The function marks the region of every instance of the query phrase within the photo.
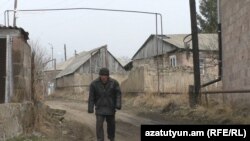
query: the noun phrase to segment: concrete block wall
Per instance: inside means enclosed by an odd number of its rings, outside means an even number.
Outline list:
[[[11,103],[12,102],[18,102],[29,101],[31,97],[31,49],[27,42],[28,37],[28,33],[26,32],[21,28],[12,28],[0,27],[0,34],[1,38],[6,38],[9,36],[12,40],[8,43],[7,44],[11,45],[12,49],[12,65],[13,71],[11,76],[13,76],[13,96],[6,98],[9,99]]]
[[[30,101],[31,99],[31,49],[29,45],[23,40],[22,36],[18,37],[14,37],[13,40],[12,54],[13,60],[13,69],[14,89],[14,93],[12,98],[11,99],[12,102],[17,102]]]
[[[4,141],[10,138],[23,134],[32,132],[32,131],[34,127],[34,113],[33,104],[31,103],[9,103],[7,104],[0,104],[0,140],[3,141]]]
[[[136,69],[132,69],[129,74],[127,79],[121,83],[121,88],[122,92],[131,92],[129,93],[138,92],[144,92],[145,88],[144,89],[145,85],[144,87],[145,80],[144,82],[145,78],[145,74],[144,76],[145,71],[144,67],[137,67]]]
[[[145,67],[133,68],[128,77],[121,85],[122,91],[126,93],[157,93],[158,91],[158,83],[159,85],[159,91],[162,92],[187,92],[188,86],[188,85],[193,84],[193,76],[189,68],[189,70],[184,69],[180,67],[178,68],[167,68],[169,69],[159,71],[159,80],[158,82],[158,77],[157,70],[154,68],[149,67],[151,66],[143,66]]]
[[[143,59],[133,60],[133,68],[129,75],[127,80],[122,84],[123,92],[137,92],[154,93],[158,92],[158,84],[159,86],[159,92],[188,92],[188,85],[193,85],[193,62],[192,55],[191,53],[188,59],[185,51],[181,52],[177,52],[173,54],[165,54],[164,56],[160,56],[158,59],[154,57]],[[217,66],[213,66],[205,69],[205,74],[201,76],[202,83],[205,83],[215,79],[218,77],[218,71]],[[177,61],[177,67],[171,67],[169,61],[170,63],[169,56],[176,55]],[[208,58],[206,57],[212,56],[207,53],[201,53],[201,57]],[[211,65],[211,59],[206,59],[205,61],[207,64],[205,65]],[[157,64],[157,60],[159,67],[159,79],[158,81]],[[143,71],[139,70],[143,69]]]
[[[158,92],[158,84],[159,86],[159,92],[187,92],[188,85],[193,84],[193,80],[192,69],[190,68],[179,67],[171,68],[173,67],[168,67],[163,70],[160,70],[159,73],[159,81],[158,78],[158,74],[156,69],[155,68],[145,67],[145,77],[144,75],[145,81],[145,88],[144,90],[145,92],[154,93]]]

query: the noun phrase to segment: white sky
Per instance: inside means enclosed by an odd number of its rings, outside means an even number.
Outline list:
[[[18,13],[17,26],[25,29],[30,35],[30,39],[35,41],[39,40],[42,47],[47,48],[48,54],[51,55],[51,48],[49,44],[50,42],[54,47],[54,56],[60,61],[64,59],[63,45],[67,43],[67,54],[68,58],[74,54],[74,49],[78,52],[98,47],[107,44],[109,51],[117,57],[127,56],[131,58],[149,36],[151,33],[155,34],[155,18],[153,15],[149,15],[125,13],[120,13],[97,11],[90,11],[82,10],[80,11],[69,11],[47,12],[40,12]],[[173,34],[190,33],[190,27],[189,0],[18,0],[18,9],[66,8],[73,7],[85,7],[96,8],[117,9],[143,11],[156,12],[163,14],[163,24],[164,34]],[[14,5],[14,0],[0,0],[0,24],[4,24],[4,16],[3,12],[7,9],[13,9]],[[11,19],[10,23],[12,24],[12,14],[10,18]],[[198,5],[198,0],[196,4]]]

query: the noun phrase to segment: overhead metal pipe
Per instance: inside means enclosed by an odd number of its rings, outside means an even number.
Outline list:
[[[63,11],[80,10],[87,10],[98,11],[102,11],[119,12],[132,13],[147,14],[156,15],[154,14],[161,15],[160,13],[152,12],[141,11],[127,10],[111,9],[95,8],[90,8],[83,7],[79,8],[66,8],[50,9],[25,9],[21,10],[23,9],[17,10],[6,10],[5,13],[5,15],[4,22],[6,26],[8,25],[9,27],[9,23],[6,22],[10,22],[8,21],[10,20],[5,18],[10,16],[7,14],[6,13],[13,12],[33,12],[50,11]]]
[[[160,16],[160,20],[161,34],[161,39],[160,37],[161,41],[162,53],[162,70],[163,74],[164,74],[164,57],[163,42],[163,19],[162,14],[157,14]],[[164,83],[165,85],[165,78],[164,77],[165,75],[162,76],[162,92],[166,91],[165,90]]]
[[[222,61],[222,38],[221,23],[221,15],[220,4],[220,0],[217,0],[217,15],[218,25],[217,29],[218,39],[218,52],[219,50],[218,54],[219,58],[218,56],[218,78],[209,82],[206,83],[201,86],[202,88],[205,87],[209,86],[209,85],[213,84],[222,80],[222,64],[223,66]]]
[[[220,5],[221,7],[220,2],[220,0],[217,0],[217,10],[218,8],[217,12],[218,16],[217,15],[218,19],[218,39],[219,53],[219,77],[222,78],[222,64],[223,66],[222,61],[222,33],[221,29],[222,31],[221,26],[221,14]]]
[[[156,17],[156,39],[158,35],[158,20],[157,16],[160,16],[161,28],[161,33],[163,36],[163,28],[162,19],[162,15],[161,13],[151,12],[140,11],[130,10],[125,10],[111,9],[95,8],[90,8],[82,7],[80,8],[66,8],[50,9],[31,9],[15,10],[17,11],[11,10],[6,10],[5,13],[14,12],[32,12],[51,11],[62,11],[79,10],[86,10],[99,11],[103,11],[118,12],[133,13],[144,14],[155,15]],[[158,93],[160,92],[160,88],[159,87],[160,83],[159,74],[159,67],[157,64],[158,78]],[[5,19],[10,16],[7,14],[5,14],[5,18],[4,17],[5,23],[5,25],[9,26],[9,19]],[[157,47],[157,50],[158,50],[158,43],[156,43]],[[158,52],[158,51],[157,51],[157,55],[159,55]],[[157,62],[158,64],[158,60],[157,58]]]

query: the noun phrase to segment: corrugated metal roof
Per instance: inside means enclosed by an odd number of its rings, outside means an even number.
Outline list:
[[[117,57],[117,61],[122,65],[123,68],[125,66],[130,62],[132,61],[130,59],[118,58]]]
[[[199,44],[199,49],[202,50],[211,50],[213,51],[218,50],[218,39],[217,34],[198,34]],[[168,38],[163,38],[164,41],[173,45],[179,48],[180,48],[184,49],[185,47],[183,40],[188,34],[175,34],[171,35],[167,35]],[[189,45],[191,49],[192,47],[192,42],[193,41],[189,42]],[[192,39],[191,38],[191,36],[186,39],[188,40]],[[159,36],[158,38],[160,38]]]
[[[56,66],[56,69],[59,70],[64,70],[67,66],[71,64],[75,57],[75,56],[70,58],[64,62],[61,63]]]
[[[215,51],[218,50],[218,39],[217,34],[198,34],[199,42],[199,49],[202,50],[208,51],[209,50]],[[181,49],[185,49],[185,46],[183,40],[188,34],[171,34],[167,35],[158,35],[157,38],[159,39],[163,39],[164,42],[170,44],[171,44],[177,48]],[[132,58],[132,60],[134,59],[137,54],[141,51],[150,40],[150,39],[155,37],[157,35],[151,34],[143,44],[134,55]],[[192,49],[192,42],[189,42],[188,44]],[[191,38],[191,36],[186,39],[188,40],[192,39]]]
[[[24,30],[23,28],[19,27],[14,27],[10,26],[6,27],[8,26],[2,26],[1,24],[0,29],[12,29],[19,30],[21,33],[21,35],[22,33],[26,41],[27,40],[29,39],[29,33]]]
[[[97,48],[94,49],[87,52],[82,52],[75,57],[69,65],[56,76],[56,78],[59,78],[64,76],[67,75],[74,73],[78,68],[90,59],[92,53],[92,55],[93,55],[98,52],[98,50],[102,48],[107,47],[107,45]]]
[[[65,67],[68,67],[77,56],[72,56],[74,57],[71,57],[64,62],[63,62],[56,64],[56,70],[63,70],[67,68]],[[51,67],[46,70],[46,71],[50,71],[54,70],[54,67]],[[83,54],[87,52],[85,51],[84,51],[79,54]]]

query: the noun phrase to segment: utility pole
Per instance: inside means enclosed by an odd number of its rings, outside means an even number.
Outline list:
[[[217,12],[218,16],[217,14],[218,22],[218,41],[219,45],[218,43],[219,49],[219,71],[218,75],[219,73],[219,78],[222,78],[222,38],[221,23],[221,10],[220,8],[221,4],[220,0],[217,0]]]
[[[75,49],[75,58],[77,55],[77,51]]]
[[[157,55],[156,54],[157,68],[157,83],[158,81],[157,86],[157,93],[159,96],[160,92],[160,79],[159,64],[159,55],[158,57],[159,53],[158,40],[158,25],[157,27],[158,23],[158,16],[159,15],[155,14],[156,22],[156,31],[155,40]]]
[[[192,93],[191,94],[193,98],[192,103],[190,103],[191,107],[195,106],[196,105],[201,101],[200,90],[200,73],[199,56],[198,36],[197,20],[196,14],[196,5],[195,0],[189,0],[190,4],[190,8],[191,24],[192,36],[192,40],[193,50],[192,48],[193,54],[193,59],[194,77],[194,92]]]
[[[13,27],[17,26],[16,25],[16,16],[17,4],[17,0],[15,0],[14,3],[14,10],[13,23]]]
[[[66,44],[64,44],[64,50],[65,62],[67,59],[67,55],[66,48]]]
[[[53,60],[53,45],[51,43],[47,43],[51,46],[52,54],[52,58],[50,59]],[[52,60],[52,68],[53,68],[54,63],[53,62]]]
[[[51,47],[52,51],[52,59],[53,61],[53,46]],[[54,63],[53,62],[52,60],[52,66],[53,68]]]

